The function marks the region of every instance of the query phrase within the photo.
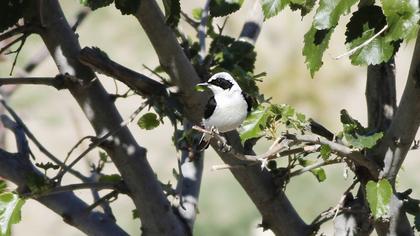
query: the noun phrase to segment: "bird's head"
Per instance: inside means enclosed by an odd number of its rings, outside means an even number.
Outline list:
[[[221,72],[214,74],[207,82],[198,84],[196,85],[200,86],[204,86],[209,88],[215,94],[217,94],[222,92],[226,92],[241,91],[241,89],[237,83],[229,73],[225,72]]]

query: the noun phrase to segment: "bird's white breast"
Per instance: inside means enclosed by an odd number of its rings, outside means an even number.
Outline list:
[[[241,92],[242,91],[231,91],[224,93],[219,93],[214,96],[217,105],[213,113],[209,118],[204,120],[204,124],[206,128],[210,128],[215,127],[220,132],[226,132],[234,130],[240,126],[245,119],[247,115],[247,104]]]

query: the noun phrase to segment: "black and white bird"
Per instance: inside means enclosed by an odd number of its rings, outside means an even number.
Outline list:
[[[223,133],[234,130],[240,126],[247,116],[251,109],[251,101],[246,93],[244,93],[238,84],[230,74],[226,72],[220,72],[215,74],[205,83],[197,84],[200,86],[206,86],[212,91],[213,95],[208,101],[205,107],[203,123],[205,129],[210,130],[215,128],[218,132]],[[211,137],[210,135],[204,135],[201,140],[199,145],[199,149],[207,148]]]

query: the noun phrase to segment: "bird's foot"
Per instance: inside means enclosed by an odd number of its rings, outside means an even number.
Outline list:
[[[269,160],[270,159],[266,157],[264,158],[260,158],[257,160],[261,162],[261,170],[267,169],[268,170],[269,170],[268,166]]]

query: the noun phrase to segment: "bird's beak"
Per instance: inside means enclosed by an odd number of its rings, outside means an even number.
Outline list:
[[[206,83],[199,83],[195,86],[195,90],[201,92],[202,92],[208,89],[208,86],[209,84],[205,82]]]

